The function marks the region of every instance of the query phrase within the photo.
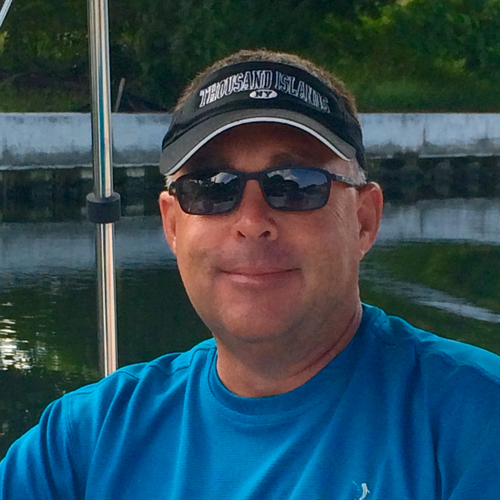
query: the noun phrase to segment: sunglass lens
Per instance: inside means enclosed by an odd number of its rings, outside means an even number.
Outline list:
[[[240,187],[240,181],[237,175],[227,172],[220,172],[212,174],[208,173],[196,174],[189,174],[180,178],[176,183],[177,187],[177,196],[183,210],[189,214],[202,215],[219,214],[232,211],[239,201],[241,188]]]
[[[330,189],[330,182],[327,176],[320,171],[312,169],[300,168],[292,168],[290,169],[277,169],[269,172],[263,179],[263,188],[267,201],[272,207],[279,210],[298,211],[304,211],[317,209],[323,207],[328,200]]]

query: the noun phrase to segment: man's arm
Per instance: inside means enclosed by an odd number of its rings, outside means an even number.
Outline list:
[[[473,499],[490,500],[495,500],[499,498],[500,493],[500,415],[492,415],[492,421],[488,428],[484,429],[484,437],[469,450],[464,450],[467,455],[467,465],[460,476],[452,481],[448,481],[443,476],[443,500],[469,500]]]
[[[11,446],[5,458],[0,463],[0,500],[20,500],[61,499],[70,500],[83,498],[82,485],[78,486],[77,481],[78,464],[75,464],[65,409],[67,401],[64,397],[51,404],[44,412],[38,425],[29,431]]]

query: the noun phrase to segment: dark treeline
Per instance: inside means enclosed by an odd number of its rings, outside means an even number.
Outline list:
[[[186,81],[212,62],[240,48],[265,48],[296,52],[326,66],[340,75],[354,91],[362,111],[420,110],[493,111],[500,109],[500,90],[497,82],[500,71],[500,0],[224,0],[110,0],[110,42],[113,88],[115,92],[121,79],[125,78],[127,95],[134,95],[153,109],[168,109]],[[0,93],[3,86],[31,87],[50,86],[80,93],[83,100],[88,98],[87,4],[85,0],[14,0],[0,36]]]

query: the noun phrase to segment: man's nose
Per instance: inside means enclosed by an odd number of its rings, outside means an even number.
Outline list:
[[[278,235],[278,231],[275,219],[276,211],[269,206],[264,197],[264,195],[257,180],[252,179],[247,181],[244,190],[242,199],[234,214],[235,219],[232,228],[233,234],[238,238],[246,238],[259,239],[264,238],[272,241],[276,239]]]

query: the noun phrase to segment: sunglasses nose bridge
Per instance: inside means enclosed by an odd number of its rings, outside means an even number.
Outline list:
[[[245,196],[245,195],[256,196],[254,195],[261,196],[266,205],[270,206],[266,195],[262,181],[265,175],[265,172],[259,171],[257,172],[243,172],[240,178],[241,180],[241,185],[240,204]],[[247,181],[255,181],[258,183],[254,187],[250,187],[255,183],[251,182],[249,186]],[[252,189],[258,189],[259,193],[258,194]],[[252,192],[253,193],[248,193],[249,187]]]
[[[247,182],[250,180],[255,180],[262,186],[261,181],[263,174],[263,172],[246,172],[242,173],[243,182],[243,186],[245,187]]]

